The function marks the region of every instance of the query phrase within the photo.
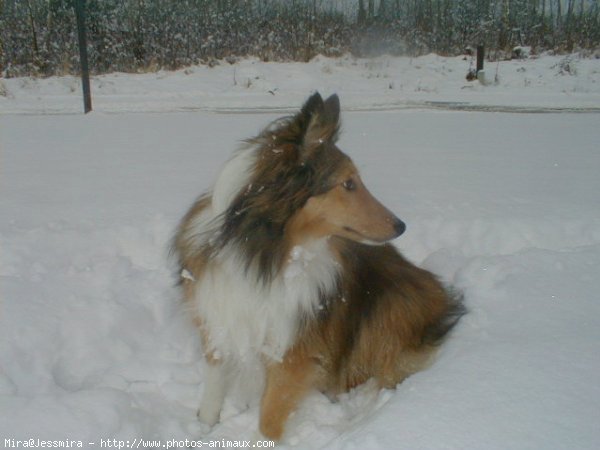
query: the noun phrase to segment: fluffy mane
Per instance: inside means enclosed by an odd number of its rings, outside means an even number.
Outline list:
[[[212,252],[221,251],[230,246],[236,247],[243,262],[246,272],[254,271],[259,280],[266,283],[279,273],[291,249],[287,240],[285,225],[295,212],[302,208],[308,199],[330,189],[330,180],[341,160],[348,158],[335,146],[339,128],[339,100],[334,96],[324,102],[319,94],[314,94],[297,115],[275,121],[268,126],[256,137],[246,141],[246,146],[241,152],[251,152],[253,162],[247,182],[224,210],[220,221],[221,225],[217,237],[206,250]]]

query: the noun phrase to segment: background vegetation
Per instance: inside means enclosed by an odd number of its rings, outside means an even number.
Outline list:
[[[319,53],[331,56],[349,52],[358,56],[369,56],[383,53],[415,55],[432,52],[448,55],[463,53],[466,47],[484,43],[496,58],[508,54],[515,45],[531,46],[536,50],[569,51],[580,48],[594,49],[600,45],[600,0],[176,0],[86,0],[88,47],[92,72],[156,70],[160,68],[173,69],[196,63],[210,63],[225,58],[231,61],[243,56],[253,56],[266,60],[308,60]],[[78,70],[77,34],[72,0],[0,0],[0,73],[5,77],[24,75],[46,75],[73,73]]]

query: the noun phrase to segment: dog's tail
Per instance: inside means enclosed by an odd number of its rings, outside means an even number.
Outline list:
[[[433,323],[427,326],[423,335],[422,344],[436,346],[441,344],[460,319],[464,315],[468,312],[464,304],[464,296],[461,291],[451,286],[445,287],[447,300],[446,309],[444,313]]]

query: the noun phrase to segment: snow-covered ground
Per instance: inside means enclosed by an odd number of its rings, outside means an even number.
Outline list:
[[[540,87],[511,84],[465,88],[463,60],[431,56],[410,61],[433,78],[422,85],[435,86],[435,78],[458,74],[455,92],[441,81],[439,91],[419,94],[394,78],[368,79],[368,61],[323,60],[304,67],[289,64],[289,81],[284,76],[287,67],[246,61],[237,66],[143,75],[110,75],[94,78],[96,112],[86,115],[10,113],[39,112],[71,113],[81,109],[77,80],[69,78],[2,80],[10,94],[0,100],[0,268],[0,445],[8,446],[5,439],[81,440],[86,448],[98,448],[104,440],[157,439],[165,446],[170,440],[251,439],[257,423],[257,403],[246,408],[233,398],[227,401],[222,423],[207,433],[194,418],[204,380],[197,335],[180,309],[167,245],[175,225],[195,196],[212,183],[216,172],[240,140],[253,135],[279,112],[218,114],[200,109],[226,110],[297,107],[313,89],[340,93],[343,109],[341,147],[353,157],[371,191],[408,224],[408,231],[395,243],[408,257],[464,290],[469,313],[465,316],[431,368],[410,378],[393,391],[376,392],[366,385],[333,403],[318,393],[310,396],[290,422],[282,448],[375,449],[596,449],[600,444],[600,295],[600,114],[523,114],[397,109],[405,100],[467,102],[486,107],[506,106],[600,108],[597,60],[577,60],[577,75],[558,75],[547,59],[500,64],[500,73],[526,65],[525,74],[540,70]],[[374,73],[393,73],[400,60],[373,60]],[[217,74],[204,92],[203,75],[219,73],[223,87],[216,91]],[[257,73],[248,89],[243,83]],[[395,89],[382,89],[392,81]]]
[[[344,108],[356,110],[415,108],[423,106],[505,110],[567,109],[600,110],[600,59],[583,58],[578,55],[542,56],[530,59],[485,63],[487,85],[466,81],[466,73],[475,66],[474,58],[437,56],[433,54],[417,58],[383,56],[375,59],[357,59],[349,56],[335,59],[318,56],[309,63],[263,63],[257,60],[246,59],[232,65],[224,61],[215,67],[197,66],[174,72],[161,72],[132,75],[119,73],[93,77],[91,83],[94,109],[103,112],[148,112],[204,110],[209,111],[292,110],[303,101],[309,91],[336,92],[344,99]],[[53,113],[80,112],[82,108],[80,81],[77,77],[53,77],[45,79],[21,78],[0,80],[0,113]]]

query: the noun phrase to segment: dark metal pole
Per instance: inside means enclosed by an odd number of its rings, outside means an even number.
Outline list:
[[[478,72],[484,69],[484,46],[482,45],[478,45],[477,48],[477,66],[476,71]]]
[[[84,113],[88,114],[92,109],[91,93],[90,86],[89,73],[87,49],[87,45],[85,23],[85,0],[75,0],[74,5],[77,22],[78,35],[80,58],[82,85],[84,100]]]

